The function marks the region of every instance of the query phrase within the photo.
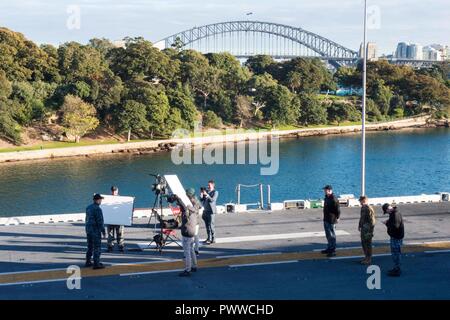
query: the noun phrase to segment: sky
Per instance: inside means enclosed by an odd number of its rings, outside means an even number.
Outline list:
[[[85,43],[90,39],[95,37],[119,40],[127,36],[141,36],[148,40],[155,42],[170,35],[193,27],[211,23],[238,20],[254,20],[280,23],[302,28],[320,35],[356,51],[362,41],[363,0],[167,0],[0,0],[0,25],[22,33],[28,38],[40,44],[45,43],[57,45],[70,41]],[[377,43],[379,54],[388,54],[394,52],[398,42],[402,41],[418,43],[424,45],[435,43],[450,45],[450,0],[368,0],[368,41]],[[254,13],[247,17],[248,12]]]

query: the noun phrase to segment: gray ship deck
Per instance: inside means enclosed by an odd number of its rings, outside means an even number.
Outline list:
[[[293,210],[274,212],[254,212],[218,215],[216,219],[217,244],[200,248],[199,271],[187,279],[179,279],[174,272],[182,267],[183,250],[175,246],[167,246],[161,254],[152,248],[145,248],[153,234],[153,229],[148,227],[147,220],[141,219],[125,230],[127,251],[123,253],[105,253],[105,239],[101,258],[108,268],[101,270],[82,269],[82,290],[68,290],[65,282],[66,268],[70,265],[82,266],[84,262],[85,244],[84,223],[73,223],[9,226],[0,226],[0,299],[129,299],[133,298],[154,299],[233,299],[364,298],[386,299],[391,298],[450,298],[450,249],[450,202],[400,205],[405,221],[404,276],[394,279],[387,279],[384,274],[391,266],[387,236],[380,207],[376,207],[378,221],[375,231],[374,243],[375,251],[374,263],[382,268],[382,290],[368,290],[366,286],[367,275],[366,268],[356,263],[362,253],[357,227],[359,216],[359,208],[343,208],[341,220],[337,227],[338,250],[336,258],[328,259],[317,252],[325,246],[321,209]],[[202,227],[201,237],[205,235]]]

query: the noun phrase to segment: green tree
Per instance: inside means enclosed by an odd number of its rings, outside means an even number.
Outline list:
[[[209,110],[203,114],[203,125],[204,127],[217,128],[221,128],[222,126],[222,122],[221,118],[216,115],[213,111]]]
[[[294,94],[295,92],[296,94],[296,90],[301,87],[302,83],[302,81],[301,77],[299,73],[294,71],[290,71],[287,75],[287,82],[288,86]]]
[[[23,81],[52,80],[55,75],[55,63],[48,54],[31,41],[27,40],[21,33],[14,32],[6,28],[0,27],[0,70],[4,71],[10,81]]]
[[[267,96],[267,107],[264,112],[267,118],[271,121],[273,125],[291,125],[296,124],[300,115],[300,105],[298,99],[293,99],[296,97],[286,87],[278,84],[275,88],[271,88]]]
[[[248,58],[245,64],[253,73],[257,75],[261,75],[265,73],[270,73],[272,68],[275,63],[275,62],[271,56],[267,55],[256,55]]]
[[[208,59],[200,53],[192,50],[183,50],[180,54],[181,67],[180,65],[181,78],[184,83],[188,84],[193,91],[201,95],[202,99],[202,111],[207,110],[207,98],[214,92],[219,91],[220,70],[209,65]]]
[[[300,97],[301,104],[300,113],[300,120],[301,124],[308,126],[308,125],[312,125],[323,124],[327,122],[327,110],[324,104],[322,104],[315,94],[301,94]]]
[[[110,63],[110,67],[114,74],[119,76],[124,82],[134,78],[138,78],[157,83],[161,81],[168,83],[174,76],[177,71],[178,62],[172,60],[164,53],[155,47],[151,42],[147,41],[140,37],[135,38],[125,38],[125,48],[114,48],[108,51],[107,58]]]
[[[98,125],[99,121],[96,117],[96,112],[95,108],[78,97],[71,95],[67,95],[61,108],[61,112],[63,113],[62,124],[65,129],[67,133],[74,137],[75,142],[78,143],[80,140],[80,138],[90,131],[94,130]]]
[[[294,84],[296,90],[307,93],[317,93],[321,90],[326,89],[331,89],[336,86],[333,81],[331,73],[327,70],[324,64],[319,59],[295,58],[294,59],[285,61],[278,64],[278,68],[273,68],[272,76],[282,84],[290,88]]]
[[[236,112],[235,117],[239,124],[239,127],[241,127],[245,124],[246,124],[251,120],[253,116],[252,109],[252,98],[248,96],[238,95],[235,100],[236,108]]]
[[[177,86],[176,88],[167,90],[167,94],[169,101],[170,106],[179,110],[183,121],[184,127],[188,129],[193,129],[195,124],[199,117],[199,113],[196,107],[192,98],[188,87]]]
[[[58,61],[60,73],[66,82],[74,83],[79,80],[87,82],[86,79],[94,79],[101,76],[102,72],[107,69],[107,65],[100,52],[94,48],[88,45],[84,45],[74,42],[70,42],[62,45],[58,48]]]
[[[106,57],[108,53],[111,49],[115,48],[114,44],[108,39],[104,38],[94,38],[89,40],[88,45],[99,51],[103,57]]]
[[[14,118],[13,109],[12,103],[5,98],[0,96],[0,138],[4,139],[8,141],[17,145],[21,144],[22,140],[21,135],[21,127],[18,123]]]
[[[402,96],[398,95],[396,95],[391,99],[389,115],[394,117],[397,118],[401,118],[404,116],[404,112],[405,102]]]
[[[166,119],[164,127],[164,134],[169,136],[173,135],[172,134],[176,129],[185,128],[185,124],[182,118],[182,112],[177,108],[171,108],[169,114],[169,115]]]
[[[379,109],[377,105],[372,99],[368,98],[366,101],[366,116],[369,121],[380,121],[384,120],[384,118]]]
[[[12,87],[11,83],[7,78],[5,72],[2,70],[0,70],[0,98],[4,97],[5,98],[9,97],[11,95],[12,91]]]
[[[171,45],[171,49],[172,48],[177,51],[181,51],[184,46],[184,44],[180,38],[178,36]]]
[[[328,121],[331,123],[335,122],[339,125],[342,121],[357,121],[361,119],[361,114],[352,103],[341,101],[333,101],[333,103],[329,106],[327,110],[328,116]]]
[[[343,87],[354,88],[358,88],[362,87],[362,76],[358,69],[353,67],[340,67],[335,73],[333,76],[335,80],[339,85]]]
[[[131,134],[132,132],[140,134],[147,132],[150,128],[150,124],[146,117],[147,115],[147,109],[145,105],[134,100],[127,100],[123,106],[120,110],[119,114],[117,115],[118,125],[121,132],[128,132],[128,141],[130,141]]]
[[[372,95],[373,99],[378,106],[380,111],[382,115],[386,116],[389,112],[391,100],[393,96],[393,94],[390,88],[384,84],[384,80],[380,79],[378,80],[377,80],[374,86]]]
[[[209,61],[209,65],[216,69],[221,71],[219,74],[219,85],[222,90],[230,91],[234,93],[234,97],[235,96],[242,93],[246,90],[246,85],[251,76],[250,72],[247,67],[242,67],[238,59],[229,53],[210,53],[206,55]]]

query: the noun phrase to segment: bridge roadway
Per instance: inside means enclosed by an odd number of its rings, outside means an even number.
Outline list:
[[[338,226],[338,252],[335,258],[328,259],[319,252],[325,245],[325,239],[323,235],[320,209],[292,210],[281,212],[256,212],[218,215],[217,220],[218,244],[202,247],[199,259],[199,270],[189,278],[180,279],[175,274],[183,268],[181,249],[174,245],[166,247],[162,254],[147,246],[152,235],[152,230],[143,219],[136,221],[133,227],[126,227],[127,253],[102,253],[102,260],[108,267],[100,270],[81,268],[81,290],[68,290],[66,284],[68,265],[83,266],[85,243],[83,223],[62,224],[6,226],[0,227],[0,299],[334,299],[387,299],[391,298],[414,299],[450,299],[450,201],[442,203],[401,205],[400,209],[404,215],[406,234],[404,253],[404,274],[399,278],[386,278],[385,273],[391,266],[388,240],[380,208],[376,207],[378,222],[375,230],[374,245],[374,263],[382,269],[381,290],[368,290],[366,284],[367,277],[366,268],[357,263],[361,256],[357,226],[359,215],[359,208],[343,208],[342,218]]]

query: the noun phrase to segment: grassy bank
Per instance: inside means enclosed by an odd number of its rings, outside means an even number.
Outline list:
[[[78,143],[72,142],[52,141],[48,141],[25,146],[13,146],[5,148],[0,148],[0,153],[9,152],[30,151],[34,150],[53,149],[72,147],[77,147],[97,145],[127,143],[113,139],[106,139],[99,140],[92,139],[88,140],[83,140]],[[335,124],[333,125],[312,125],[307,127],[305,126],[295,126],[289,125],[276,127],[274,128],[269,126],[249,128],[255,130],[272,130],[283,131],[305,129],[324,128],[337,126]],[[194,132],[193,137],[221,135],[226,133],[226,130],[211,130],[203,132]],[[360,124],[362,122],[351,122],[347,121],[339,124],[339,126],[348,126]],[[134,142],[149,141],[144,139],[136,139],[129,142]],[[237,132],[244,132],[248,129],[241,128],[243,129],[236,129]]]

